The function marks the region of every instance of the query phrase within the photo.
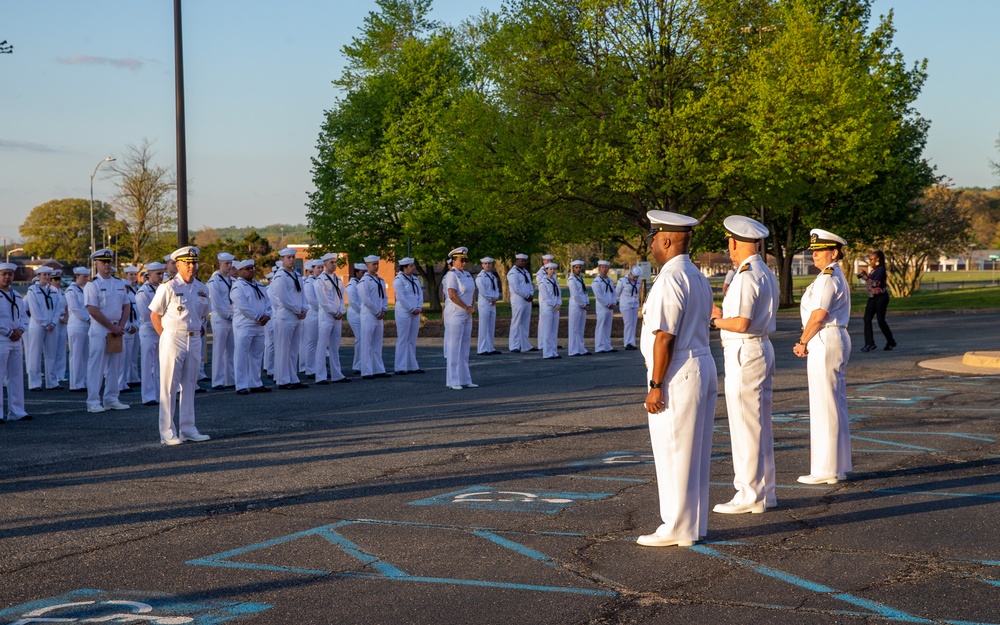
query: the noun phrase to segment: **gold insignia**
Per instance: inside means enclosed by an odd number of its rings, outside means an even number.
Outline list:
[[[738,273],[742,273],[750,270],[751,268],[752,267],[748,264],[746,264],[742,267],[741,267]]]
[[[822,271],[822,275],[826,275],[831,276],[834,274],[834,269],[832,266],[826,268]]]

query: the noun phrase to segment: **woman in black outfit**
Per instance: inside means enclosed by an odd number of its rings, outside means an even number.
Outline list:
[[[873,333],[872,318],[877,316],[878,325],[886,340],[885,351],[890,351],[897,345],[885,318],[890,297],[888,291],[884,252],[880,250],[873,250],[869,255],[869,265],[870,271],[863,271],[857,276],[865,280],[868,293],[868,298],[864,318],[864,332],[865,344],[861,351],[868,352],[876,349]]]

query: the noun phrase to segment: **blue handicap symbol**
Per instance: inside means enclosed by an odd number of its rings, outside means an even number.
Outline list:
[[[447,506],[476,509],[553,514],[580,503],[611,497],[612,493],[590,493],[570,492],[503,490],[486,486],[475,486],[465,489],[410,502],[410,505],[429,506]]]
[[[80,589],[58,596],[42,599],[0,610],[0,623],[7,625],[27,625],[37,623],[148,623],[152,625],[212,625],[255,614],[271,608],[269,604],[251,602],[182,600],[171,595],[153,592],[119,591],[107,591],[95,589]]]

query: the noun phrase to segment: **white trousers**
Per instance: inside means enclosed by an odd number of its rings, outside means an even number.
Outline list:
[[[731,440],[736,495],[733,501],[739,504],[750,504],[775,500],[775,471],[772,426],[772,393],[774,366],[773,346],[767,337],[724,340],[725,376],[725,394]]]
[[[275,358],[274,341],[274,328],[275,324],[273,318],[264,326],[264,370],[273,375]]]
[[[201,363],[203,341],[199,331],[191,333],[164,329],[159,342],[160,386],[159,401],[159,429],[161,441],[182,435],[189,435],[197,433],[195,425],[194,400]]]
[[[525,300],[519,295],[511,294],[511,306],[512,314],[509,337],[509,349],[512,351],[518,351],[525,352],[533,348],[529,340],[532,303]]]
[[[596,304],[597,308],[595,331],[594,332],[595,352],[606,352],[613,349],[611,341],[611,331],[614,311],[606,306],[601,304]]]
[[[131,379],[132,356],[134,352],[137,358],[138,355],[136,349],[138,346],[138,330],[133,334],[127,331],[123,336],[123,353],[122,351],[123,360],[119,378],[119,387],[121,391],[129,390],[129,386]]]
[[[5,385],[8,392],[6,418],[8,420],[17,420],[27,415],[24,406],[24,340],[12,341],[6,337],[0,337],[0,417],[4,416],[4,407],[3,394]]]
[[[367,311],[363,311],[361,317],[361,370],[363,375],[367,376],[385,373],[385,369],[382,355],[384,323]]]
[[[472,327],[472,315],[454,306],[448,306],[444,313],[444,323],[445,331],[444,344],[447,356],[446,371],[446,386],[464,386],[472,383],[469,361]]]
[[[265,327],[249,320],[245,322],[241,321],[233,323],[235,384],[237,390],[262,387],[261,372],[265,349],[265,328],[274,322],[270,321]]]
[[[585,345],[585,330],[587,314],[587,310],[571,303],[568,312],[568,352],[569,356],[586,354],[587,352]]]
[[[638,317],[638,308],[622,308],[621,313],[624,325],[623,342],[623,346],[636,346],[636,329]]]
[[[819,477],[828,477],[852,471],[851,445],[846,392],[846,369],[851,349],[851,340],[846,328],[827,327],[820,330],[808,343],[807,367],[810,411],[810,445],[811,453],[810,474]]]
[[[276,383],[280,385],[299,383],[297,368],[298,353],[301,342],[302,321],[293,315],[283,313],[271,320],[268,325],[274,324],[274,340],[275,357],[274,374]]]
[[[107,330],[95,321],[91,326],[88,336],[89,355],[87,365],[87,401],[88,407],[98,407],[116,402],[119,400],[121,369],[124,363],[124,353],[109,354],[106,350]],[[102,382],[104,386],[103,396],[101,392]]]
[[[352,370],[360,372],[362,369],[362,356],[360,347],[361,325],[361,316],[359,312],[352,315],[349,308],[347,316],[348,323],[354,337],[353,359]]]
[[[59,377],[56,373],[56,353],[58,345],[58,326],[51,332],[47,332],[44,326],[30,320],[27,332],[25,357],[27,366],[28,388],[53,388],[59,384]],[[43,373],[43,361],[44,363],[44,376]]]
[[[159,344],[160,338],[151,324],[141,326],[138,334],[141,354],[140,382],[141,386],[141,398],[143,403],[159,400],[160,369],[159,356]]]
[[[140,383],[141,379],[139,371],[139,359],[141,348],[138,333],[138,328],[135,335],[131,335],[134,339],[131,343],[131,347],[125,351],[126,357],[128,374],[127,379],[127,384]]]
[[[314,368],[317,382],[324,380],[337,381],[346,377],[341,370],[339,354],[339,349],[342,336],[342,319],[337,319],[327,312],[321,312],[317,324],[317,338]],[[329,355],[329,370],[326,362]]]
[[[315,372],[315,358],[317,345],[318,325],[318,314],[316,310],[309,307],[306,318],[302,321],[301,344],[301,348],[299,353],[298,366],[299,372],[303,372],[307,375],[313,375]]]
[[[397,311],[396,324],[397,337],[394,360],[394,371],[400,372],[416,371],[419,367],[416,357],[416,343],[420,326],[420,317],[407,314]]]
[[[67,381],[67,365],[68,323],[57,323],[57,330],[59,334],[57,344],[55,371],[59,381]]]
[[[211,368],[212,386],[231,386],[235,385],[234,360],[234,348],[235,344],[233,332],[233,321],[217,317],[213,314],[211,318],[212,334],[212,349]]]
[[[662,524],[656,530],[656,535],[686,541],[695,541],[707,534],[709,481],[712,431],[717,394],[717,373],[714,361],[708,349],[703,347],[703,355],[673,360],[668,370],[665,380],[667,408],[662,412],[648,415],[651,442],[654,458]]]
[[[78,326],[69,326],[68,331],[69,355],[69,389],[85,389],[87,385],[87,363],[89,356],[88,336],[89,330],[89,324],[83,324]]]
[[[487,302],[480,301],[478,311],[479,315],[478,322],[477,345],[477,352],[480,354],[486,354],[495,351],[495,346],[494,342],[495,334],[496,309],[494,304]]]
[[[558,339],[558,331],[560,315],[560,308],[554,308],[550,305],[542,304],[540,310],[538,328],[538,338],[539,346],[542,350],[542,354],[543,358],[552,357],[558,355],[557,349]]]

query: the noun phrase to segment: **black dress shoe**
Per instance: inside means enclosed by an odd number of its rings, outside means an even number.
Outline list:
[[[525,351],[532,352],[540,351],[538,347],[533,347],[528,350]],[[521,350],[524,351],[526,350]]]
[[[510,350],[510,353],[520,353],[521,351],[522,350],[512,349],[514,350]]]
[[[258,387],[253,387],[249,389],[249,393],[267,393],[272,392],[272,388],[265,386]]]
[[[155,406],[159,404],[159,402],[155,400],[150,400],[143,403],[143,406]]]
[[[632,351],[637,350],[637,347],[633,345],[626,345],[624,349],[628,351]]]
[[[309,387],[308,384],[307,384],[300,382],[296,382],[298,383],[293,383],[292,385],[294,389],[305,389]]]
[[[203,393],[207,392],[206,389],[199,386],[199,387],[196,388],[195,392],[198,393]]]
[[[345,378],[331,382],[334,383],[348,383],[352,381],[352,379],[347,377],[343,377]]]
[[[405,375],[409,372],[405,371],[395,371],[394,374],[397,375]]]
[[[70,392],[79,393],[83,392],[87,392],[87,390],[84,386],[84,388],[70,389]]]
[[[502,351],[498,350],[494,350],[491,352],[490,353],[494,355],[498,354],[502,354]]]
[[[389,374],[387,373],[380,373],[375,375],[375,377],[382,378],[389,378],[393,377]]]
[[[353,374],[358,375],[359,375],[363,372],[360,370],[352,370]]]
[[[18,420],[21,421],[26,421],[33,420],[33,417],[30,415],[25,415]]]
[[[237,396],[238,395],[249,395],[251,390],[247,389],[240,389],[236,391]]]
[[[887,344],[883,349],[883,351],[892,351],[895,346],[895,344]]]
[[[859,350],[862,352],[869,352],[877,348],[875,345],[865,345]]]
[[[43,389],[40,387],[36,387],[34,388],[29,388],[29,391],[36,392],[41,392]]]
[[[46,391],[47,390],[63,390],[64,388],[63,386],[59,385],[52,387],[47,387]]]
[[[223,388],[227,390],[232,390],[236,388],[235,384],[233,385],[225,385]]]
[[[219,386],[212,386],[212,390],[219,391],[225,390],[225,386],[221,385],[217,385]]]
[[[315,384],[318,385],[328,385],[332,383],[328,380],[323,379],[325,380],[316,381]]]
[[[421,369],[418,369],[413,371],[410,373],[420,374],[424,374],[425,372],[425,371]]]
[[[557,356],[544,357],[543,359],[560,359],[563,357],[559,355],[555,355]]]
[[[278,389],[281,390],[293,390],[295,389],[295,385],[290,383],[288,384],[282,384],[278,385]]]
[[[375,376],[373,375],[365,375],[360,377],[365,380],[370,380],[375,379]]]

